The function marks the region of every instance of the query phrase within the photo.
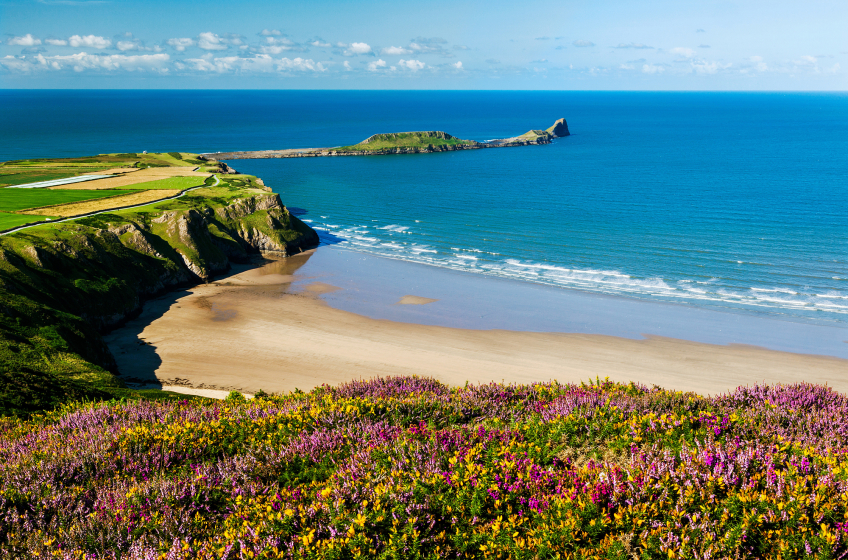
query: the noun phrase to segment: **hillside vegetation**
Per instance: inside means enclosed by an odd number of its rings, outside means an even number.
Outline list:
[[[115,362],[99,335],[102,330],[113,327],[139,310],[144,299],[174,287],[204,281],[228,269],[230,261],[243,261],[262,251],[287,254],[318,243],[316,232],[290,214],[277,196],[258,184],[255,177],[240,175],[222,175],[218,187],[210,176],[207,187],[191,191],[182,198],[61,223],[44,224],[0,237],[0,415],[28,415],[66,401],[85,398],[97,399],[128,395],[115,376]],[[72,191],[82,193],[107,193],[111,191]],[[40,189],[35,192],[62,193]]]
[[[420,132],[410,132],[375,134],[358,144],[336,148],[333,150],[342,151],[378,151],[397,148],[422,148],[444,146],[474,145],[478,142],[459,139],[440,131],[422,131]]]
[[[253,400],[107,403],[71,406],[27,421],[0,420],[0,552],[5,558],[168,559],[501,559],[844,558],[848,551],[848,398],[827,388],[810,385],[746,387],[714,398],[605,381],[589,385],[486,385],[450,388],[432,379],[390,377]]]

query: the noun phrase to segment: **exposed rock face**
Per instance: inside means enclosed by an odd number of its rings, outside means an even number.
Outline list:
[[[565,137],[570,135],[567,123],[565,118],[561,118],[556,121],[554,125],[546,130],[555,137]]]
[[[290,255],[319,244],[316,232],[289,213],[276,194],[250,195],[218,208],[197,206],[186,210],[168,211],[148,221],[119,222],[109,228],[71,224],[44,231],[42,236],[28,237],[26,241],[0,247],[0,285],[9,292],[28,294],[39,293],[38,299],[54,308],[83,318],[98,330],[113,327],[138,311],[144,299],[173,287],[206,281],[229,268],[230,260],[244,262],[251,253],[269,252],[278,255]]]

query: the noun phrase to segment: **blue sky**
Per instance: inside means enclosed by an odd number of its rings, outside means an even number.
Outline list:
[[[320,0],[175,1],[77,0],[0,0],[0,88],[177,88],[438,89],[777,90],[848,90],[848,0],[698,0],[578,0],[433,0],[423,2]]]

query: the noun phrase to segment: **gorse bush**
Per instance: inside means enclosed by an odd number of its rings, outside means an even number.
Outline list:
[[[827,388],[807,384],[742,388],[717,398],[604,382],[587,385],[540,384],[525,386],[495,384],[450,388],[432,379],[394,377],[248,400],[75,404],[28,420],[0,419],[0,556],[12,558],[160,559],[218,558],[429,558],[839,558],[848,555],[848,398]]]

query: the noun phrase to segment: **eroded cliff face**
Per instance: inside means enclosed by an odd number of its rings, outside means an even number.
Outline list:
[[[23,298],[56,311],[80,318],[98,332],[116,326],[139,311],[144,300],[171,288],[207,281],[216,274],[226,271],[232,262],[245,262],[252,255],[269,252],[279,255],[289,255],[318,244],[318,236],[312,229],[289,213],[276,194],[250,194],[218,206],[212,198],[208,204],[196,203],[190,207],[151,214],[103,215],[71,222],[34,228],[0,238],[0,312],[4,302],[13,302]],[[98,348],[92,360],[107,368],[111,368],[110,360],[103,360],[103,348]],[[0,329],[0,347],[3,337]]]

